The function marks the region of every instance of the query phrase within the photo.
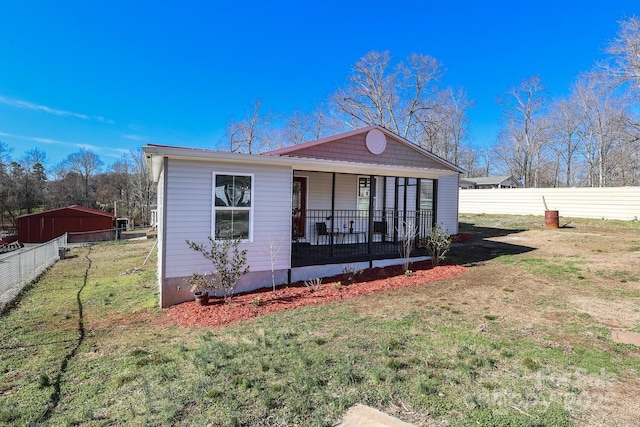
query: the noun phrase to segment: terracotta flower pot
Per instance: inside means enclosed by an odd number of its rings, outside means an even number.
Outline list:
[[[200,306],[206,306],[208,303],[209,297],[208,292],[196,292],[194,293],[196,304]]]

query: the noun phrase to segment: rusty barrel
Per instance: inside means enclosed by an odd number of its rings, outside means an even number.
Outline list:
[[[559,212],[556,210],[548,210],[546,211],[545,212],[545,226],[548,228],[559,228]]]

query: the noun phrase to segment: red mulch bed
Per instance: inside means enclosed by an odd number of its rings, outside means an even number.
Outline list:
[[[305,286],[303,282],[277,287],[275,291],[266,289],[239,295],[233,297],[231,304],[226,304],[222,298],[211,298],[207,306],[199,306],[193,301],[173,306],[165,311],[171,321],[181,326],[187,327],[200,326],[205,327],[216,326],[252,318],[277,311],[341,300],[383,291],[413,286],[420,286],[434,281],[451,278],[465,271],[466,267],[455,265],[442,265],[434,268],[428,260],[411,264],[412,274],[405,275],[401,265],[364,270],[350,281],[344,274],[323,279],[320,286]]]

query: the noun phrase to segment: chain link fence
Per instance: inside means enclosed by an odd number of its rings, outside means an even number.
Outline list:
[[[48,242],[29,248],[24,248],[16,252],[0,256],[0,309],[13,300],[25,286],[34,280],[51,265],[63,256],[67,246],[67,236],[66,234]]]

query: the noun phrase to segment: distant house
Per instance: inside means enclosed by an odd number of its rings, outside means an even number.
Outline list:
[[[519,188],[520,186],[517,181],[510,176],[495,176],[491,177],[486,177],[460,178],[460,189],[483,189],[506,188]]]
[[[75,205],[67,207],[61,208],[31,214],[23,215],[18,217],[18,240],[24,243],[39,243],[46,242],[67,233],[74,233],[78,235],[89,232],[94,233],[98,231],[113,234],[114,218],[113,214],[105,211]]]
[[[346,266],[359,269],[375,266],[401,263],[399,249],[407,227],[415,228],[420,236],[426,236],[437,222],[452,235],[458,232],[458,179],[462,169],[379,126],[371,126],[261,154],[248,154],[155,145],[144,146],[150,176],[158,185],[158,277],[161,307],[194,299],[185,281],[192,273],[207,272],[212,265],[199,254],[188,248],[185,240],[206,243],[208,235],[220,240],[229,234],[242,240],[241,248],[246,249],[250,272],[242,277],[237,291],[242,292],[271,286],[272,267],[278,284],[340,274]]]
[[[460,178],[459,181],[459,188],[462,189],[471,189],[475,188],[476,183],[470,179],[472,178]]]

